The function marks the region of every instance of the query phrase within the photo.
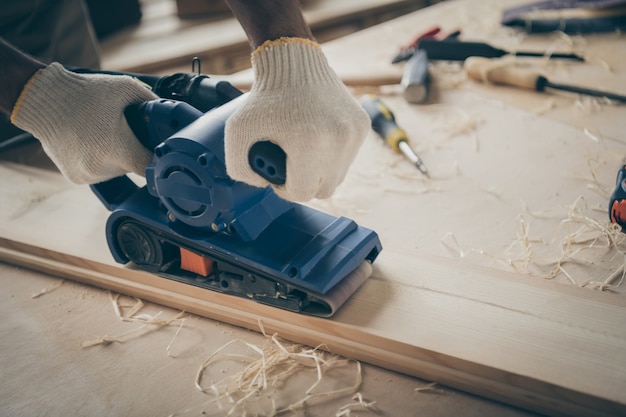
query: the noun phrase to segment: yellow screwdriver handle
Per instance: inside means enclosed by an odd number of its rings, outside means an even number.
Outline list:
[[[465,60],[464,68],[470,78],[480,81],[519,87],[526,89],[537,90],[541,89],[538,85],[543,77],[537,72],[515,66],[513,62],[506,62],[480,57],[470,57]]]

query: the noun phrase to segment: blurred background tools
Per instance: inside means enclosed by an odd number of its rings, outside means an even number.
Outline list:
[[[626,103],[626,96],[618,94],[564,84],[553,83],[538,72],[526,66],[517,65],[513,62],[506,62],[478,57],[472,57],[465,60],[464,67],[469,77],[476,80],[498,84],[513,86],[542,92],[546,89],[554,89],[598,97],[605,97],[612,100]]]
[[[445,37],[445,39],[452,39],[457,37],[461,31],[456,31],[446,35],[443,34],[440,28],[436,26],[419,35],[408,45],[402,48],[398,54],[392,59],[392,63],[394,64],[406,61],[401,82],[405,99],[410,103],[415,104],[422,104],[427,102],[430,91],[431,81],[429,71],[429,64],[427,52],[420,48],[420,42],[425,39]]]
[[[418,49],[420,41],[425,38],[433,37],[439,34],[442,30],[438,27],[434,27],[418,35],[411,43],[406,46],[401,48],[397,55],[391,60],[392,64],[394,64],[405,61],[409,60]]]
[[[534,57],[544,57],[552,59],[569,59],[579,61],[584,61],[584,57],[571,53],[551,53],[524,51],[509,51],[494,47],[486,43],[480,42],[476,42],[460,41],[455,38],[448,38],[440,40],[430,37],[419,40],[419,48],[426,51],[430,60],[438,60],[463,61],[472,56],[476,56],[488,58],[498,58],[507,55]]]
[[[396,123],[395,117],[389,108],[376,95],[368,94],[362,97],[360,101],[361,104],[368,114],[371,120],[373,130],[394,150],[401,153],[408,159],[425,175],[429,177],[428,171],[421,159],[413,150],[410,146],[407,133]]]
[[[626,29],[626,0],[541,0],[512,7],[504,10],[501,21],[503,25],[511,26],[529,33],[544,33],[556,31],[573,34],[612,32]]]
[[[401,85],[403,89],[403,95],[407,102],[414,104],[422,104],[427,102],[429,95],[431,82],[430,77],[428,61],[428,57],[425,51],[418,49],[406,63],[401,80]]]

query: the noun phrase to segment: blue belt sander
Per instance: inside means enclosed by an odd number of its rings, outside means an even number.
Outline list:
[[[129,124],[142,143],[154,152],[153,162],[146,168],[146,186],[139,186],[125,175],[90,187],[111,213],[106,223],[106,238],[114,259],[121,264],[129,263],[168,279],[253,300],[287,310],[324,317],[331,317],[371,274],[372,264],[382,249],[378,234],[344,217],[335,217],[309,207],[282,199],[270,187],[260,188],[233,180],[227,175],[224,159],[224,128],[227,119],[248,97],[235,89],[237,93],[208,105],[209,111],[200,111],[186,101],[164,98],[129,107],[125,113]],[[251,149],[248,158],[253,170],[274,184],[282,184],[286,180],[285,153],[271,142],[261,142]],[[223,87],[223,81],[216,84],[203,79],[203,97],[216,97],[215,86]],[[190,95],[172,95],[184,98]]]

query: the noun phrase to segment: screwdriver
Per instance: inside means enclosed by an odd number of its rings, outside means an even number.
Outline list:
[[[429,173],[422,161],[409,145],[408,137],[405,131],[397,125],[394,115],[391,111],[376,95],[370,94],[366,94],[361,98],[360,103],[368,114],[371,120],[373,130],[380,135],[383,140],[394,150],[401,153],[406,157],[425,175],[429,178]]]
[[[547,88],[571,92],[598,97],[605,97],[609,99],[622,102],[626,102],[626,96],[597,90],[569,85],[553,83],[545,77],[537,72],[517,66],[504,64],[500,65],[497,60],[479,57],[470,57],[464,62],[464,67],[469,77],[481,81],[487,81],[496,84],[508,85],[542,92]]]

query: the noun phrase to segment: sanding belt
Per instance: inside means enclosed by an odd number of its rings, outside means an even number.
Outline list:
[[[329,317],[334,314],[363,283],[369,278],[372,273],[373,268],[369,261],[363,261],[354,271],[349,274],[326,294],[322,296],[318,296],[321,301],[328,305],[330,312],[321,316]]]

